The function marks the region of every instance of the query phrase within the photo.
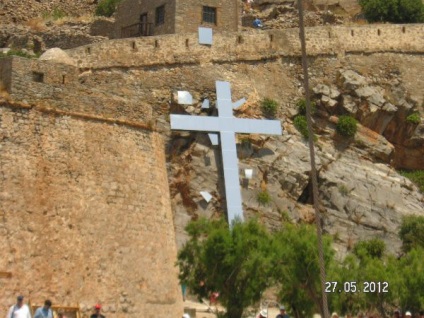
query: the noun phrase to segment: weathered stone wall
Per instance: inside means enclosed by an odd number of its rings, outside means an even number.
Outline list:
[[[137,38],[116,40],[99,43],[70,50],[67,51],[78,63],[81,68],[136,67],[140,66],[177,64],[200,64],[208,62],[237,61],[254,61],[285,56],[299,56],[301,52],[298,34],[298,29],[290,29],[274,31],[257,31],[238,33],[225,33],[215,34],[212,46],[199,45],[197,34],[186,34],[166,35],[159,37]],[[424,52],[424,39],[418,35],[424,32],[424,24],[414,25],[375,25],[350,27],[344,26],[318,27],[306,29],[307,48],[309,56],[336,55],[387,52],[420,53]]]
[[[112,124],[106,120],[85,118],[63,113],[9,104],[2,101],[0,105],[0,209],[1,219],[0,228],[1,270],[12,272],[13,278],[0,281],[0,312],[4,314],[8,306],[14,302],[16,295],[22,293],[34,303],[41,304],[47,297],[62,305],[79,305],[85,317],[89,316],[93,303],[102,302],[107,317],[182,317],[182,301],[175,268],[176,248],[172,213],[170,203],[163,142],[159,134],[136,126]]]
[[[208,27],[218,31],[238,31],[239,26],[241,23],[239,0],[204,0],[200,1],[196,0],[177,0],[176,21],[176,33],[188,33],[197,32],[199,26]],[[215,24],[203,22],[203,6],[206,6],[216,8],[217,17],[217,23]]]
[[[146,124],[150,122],[152,117],[152,111],[150,106],[135,99],[132,100],[126,99],[127,93],[124,88],[118,93],[108,90],[98,89],[95,82],[88,85],[85,84],[86,78],[83,74],[79,74],[79,70],[72,66],[16,57],[0,60],[0,69],[7,69],[7,65],[10,64],[12,69],[10,77],[13,84],[9,86],[8,93],[16,100],[37,104],[63,111],[69,111],[103,117],[115,120],[128,120]],[[43,82],[38,82],[40,74],[43,74]]]
[[[115,32],[114,37],[118,38],[122,37],[121,32],[122,27],[125,27],[140,22],[140,15],[146,13],[147,15],[148,23],[152,23],[153,31],[153,35],[168,34],[175,33],[175,17],[176,5],[175,0],[126,0],[120,4],[115,14]],[[165,5],[165,19],[163,24],[156,25],[156,8]]]

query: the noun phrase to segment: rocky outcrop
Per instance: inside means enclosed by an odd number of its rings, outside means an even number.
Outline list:
[[[0,16],[2,16],[2,23],[21,23],[40,16],[48,16],[54,14],[55,11],[57,14],[69,16],[76,16],[76,17],[94,13],[97,1],[93,0],[75,0],[71,1],[53,0],[22,1],[10,0],[3,0],[0,6]]]
[[[314,92],[317,96],[322,115],[327,116],[335,114],[349,114],[354,117],[364,126],[375,132],[394,146],[395,150],[393,156],[377,156],[398,168],[409,169],[424,169],[424,124],[410,122],[407,117],[413,113],[418,113],[418,103],[409,97],[398,78],[394,77],[386,87],[373,82],[353,70],[343,70],[339,71],[336,85],[331,86],[320,84],[314,87]]]
[[[0,47],[12,47],[15,49],[30,49],[37,53],[43,52],[47,49],[57,47],[64,49],[68,49],[77,47],[88,44],[105,40],[108,38],[101,36],[94,36],[90,35],[90,24],[78,23],[66,23],[61,25],[57,25],[50,23],[46,23],[41,20],[37,22],[37,26],[27,26],[11,24],[1,25],[0,32]]]
[[[55,63],[59,63],[69,65],[76,66],[76,62],[72,59],[70,58],[68,54],[59,48],[53,48],[46,51],[46,52],[41,55],[39,59],[43,61],[50,61]]]

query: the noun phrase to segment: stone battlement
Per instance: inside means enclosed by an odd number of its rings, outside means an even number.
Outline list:
[[[105,68],[122,67],[126,68],[159,65],[215,63],[237,61],[252,61],[284,56],[298,56],[302,53],[297,29],[263,31],[255,30],[244,32],[214,34],[214,41],[212,47],[198,44],[197,34],[183,34],[113,40],[80,47],[66,51],[70,56],[76,60],[80,68],[101,69]],[[424,38],[419,35],[424,33],[424,24],[409,24],[402,25],[331,26],[306,28],[307,48],[309,56],[380,53],[379,52],[424,53]]]

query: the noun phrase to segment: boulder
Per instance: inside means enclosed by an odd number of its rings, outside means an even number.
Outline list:
[[[70,65],[74,66],[78,65],[76,63],[66,52],[59,48],[53,48],[48,50],[39,57],[39,60],[44,61],[50,61],[56,63]]]

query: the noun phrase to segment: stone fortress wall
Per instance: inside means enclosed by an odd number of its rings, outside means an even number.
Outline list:
[[[232,33],[224,33],[214,34],[213,46],[199,45],[196,33],[113,40],[80,47],[66,51],[76,60],[79,68],[98,69],[116,67],[132,67],[171,64],[189,64],[216,63],[224,61],[244,61],[265,59],[284,56],[299,56],[301,51],[297,28],[284,30],[259,31]],[[374,25],[350,27],[346,26],[317,27],[306,29],[307,45],[308,54],[312,56],[326,55],[365,54],[383,52],[406,53],[424,53],[424,24],[408,25]]]
[[[22,294],[34,304],[41,304],[48,297],[56,304],[80,307],[84,318],[88,317],[95,303],[102,302],[107,317],[182,316],[183,305],[175,267],[176,245],[165,163],[164,145],[161,135],[147,127],[104,119],[99,116],[81,115],[56,109],[2,101],[0,105],[0,216],[0,247],[2,251],[0,270],[12,273],[12,278],[0,280],[0,313],[4,316],[9,306],[15,302],[16,295]]]

